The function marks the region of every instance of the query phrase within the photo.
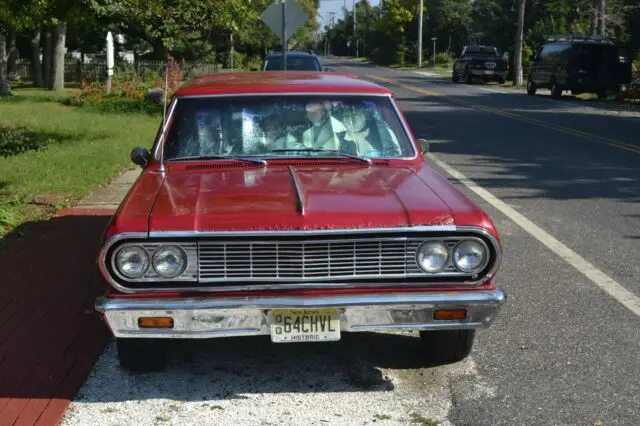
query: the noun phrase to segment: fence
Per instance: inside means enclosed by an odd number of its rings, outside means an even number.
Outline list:
[[[121,75],[127,75],[136,76],[142,79],[148,79],[159,78],[164,75],[164,70],[166,65],[166,61],[157,61],[141,60],[134,63],[130,63],[123,61],[116,61],[114,71],[114,77],[117,78]],[[64,65],[65,81],[91,81],[102,80],[106,77],[107,67],[106,62],[99,62],[83,63],[79,61],[73,61],[67,60]],[[181,72],[186,80],[196,76],[209,74],[218,72],[221,68],[221,64],[208,62],[194,61],[180,61]],[[31,63],[27,61],[19,61],[11,74],[17,79],[31,81],[32,77]]]

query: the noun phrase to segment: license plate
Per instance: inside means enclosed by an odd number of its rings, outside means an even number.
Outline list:
[[[339,313],[337,309],[324,308],[326,309],[303,309],[281,310],[272,310],[269,314],[270,333],[272,342],[277,343],[304,342],[335,341],[340,340],[340,324]]]
[[[495,72],[492,70],[486,70],[483,72],[487,75],[491,75]]]

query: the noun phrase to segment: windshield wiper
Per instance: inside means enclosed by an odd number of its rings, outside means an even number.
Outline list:
[[[215,155],[208,155],[206,156],[189,156],[177,157],[167,160],[169,162],[179,161],[194,160],[208,160],[215,159],[234,160],[238,160],[258,164],[266,166],[268,164],[265,160],[257,158],[252,158],[235,156]]]
[[[292,148],[286,149],[279,149],[271,150],[270,153],[289,152],[316,152],[337,154],[344,157],[354,159],[362,162],[368,164],[372,164],[371,159],[335,150],[329,150],[317,148],[302,148],[304,149],[296,148]]]

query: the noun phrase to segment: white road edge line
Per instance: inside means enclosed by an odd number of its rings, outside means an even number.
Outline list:
[[[458,180],[469,189],[501,212],[524,230],[581,273],[601,289],[636,315],[640,317],[640,298],[635,295],[554,237],[495,196],[468,178],[462,173],[437,158],[432,154],[428,154],[428,158],[454,178]]]
[[[508,94],[511,92],[504,91],[488,88],[482,87],[478,87],[480,90],[497,93],[504,94]]]

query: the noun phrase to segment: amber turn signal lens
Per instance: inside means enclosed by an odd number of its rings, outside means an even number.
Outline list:
[[[461,320],[466,318],[466,309],[452,309],[450,310],[434,310],[434,320]]]
[[[173,318],[169,317],[138,317],[138,324],[140,328],[173,328],[174,324]]]

